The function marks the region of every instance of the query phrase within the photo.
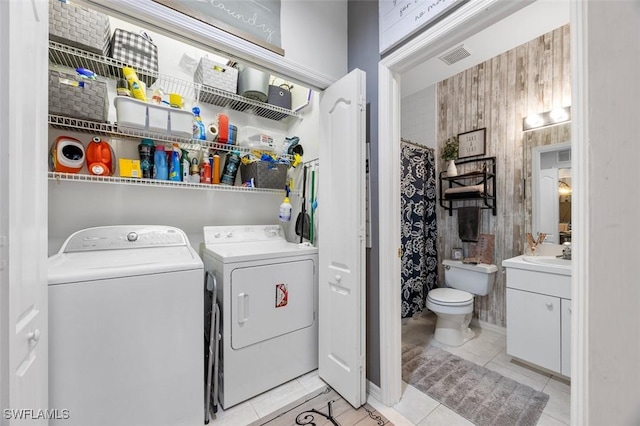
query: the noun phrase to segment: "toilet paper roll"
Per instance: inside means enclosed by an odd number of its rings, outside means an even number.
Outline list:
[[[218,128],[216,124],[212,123],[211,123],[207,126],[206,131],[206,139],[209,141],[215,142],[217,140],[218,136]]]

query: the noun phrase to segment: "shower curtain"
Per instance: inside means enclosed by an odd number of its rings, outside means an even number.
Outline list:
[[[437,264],[436,189],[435,166],[433,150],[429,148],[402,141],[401,146],[401,245],[402,249],[401,272],[402,318],[407,318],[421,312],[425,307],[426,296],[429,290],[436,286],[437,280]]]

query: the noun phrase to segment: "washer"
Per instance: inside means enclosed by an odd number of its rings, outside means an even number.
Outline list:
[[[220,404],[225,409],[318,368],[318,250],[311,245],[286,242],[281,225],[256,225],[252,226],[204,226],[204,242],[203,257],[206,273],[215,276],[217,283],[217,302],[221,311],[221,338],[219,355],[218,390]]]
[[[203,264],[198,254],[189,244],[187,236],[180,229],[164,226],[112,226],[86,229],[75,233],[68,238],[58,253],[49,258],[49,407],[68,410],[69,418],[50,423],[63,425],[202,425],[204,418],[203,295],[202,290]]]

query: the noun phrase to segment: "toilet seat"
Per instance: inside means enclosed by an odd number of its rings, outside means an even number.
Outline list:
[[[465,306],[469,304],[473,304],[474,297],[471,293],[464,291],[451,288],[437,288],[428,292],[427,299],[438,305],[455,307],[458,306]]]

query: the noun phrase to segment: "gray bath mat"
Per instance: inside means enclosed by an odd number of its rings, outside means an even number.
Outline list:
[[[537,391],[532,388],[505,377],[493,371],[456,356],[437,347],[403,345],[403,367],[402,376],[405,381],[462,416],[479,426],[536,425],[541,414],[549,398],[547,394]]]

